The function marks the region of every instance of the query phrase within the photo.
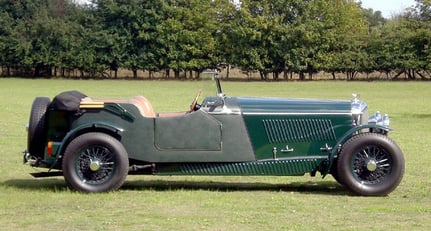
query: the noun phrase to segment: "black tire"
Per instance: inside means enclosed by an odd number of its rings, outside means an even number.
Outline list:
[[[86,133],[74,139],[67,147],[63,157],[63,175],[69,187],[74,190],[82,192],[104,192],[117,190],[122,186],[128,174],[129,164],[127,152],[119,141],[112,136],[102,133],[92,132],[94,133]]]
[[[46,122],[46,115],[47,109],[51,102],[49,98],[45,97],[38,97],[34,99],[31,109],[30,117],[28,127],[28,132],[27,149],[29,153],[33,156],[43,158],[44,154],[47,132],[45,128]]]
[[[332,165],[330,173],[333,177],[339,184],[343,185],[343,182],[340,181],[338,173],[338,158],[335,158]]]
[[[399,184],[404,174],[405,164],[402,152],[398,146],[391,139],[384,135],[375,133],[363,133],[353,137],[344,144],[338,158],[337,169],[337,173],[340,183],[357,195],[366,196],[383,196],[388,194],[394,190]]]

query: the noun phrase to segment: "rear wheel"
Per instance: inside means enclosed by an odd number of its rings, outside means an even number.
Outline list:
[[[42,158],[44,155],[44,151],[47,132],[45,128],[46,120],[46,113],[47,109],[51,102],[49,98],[45,97],[37,97],[33,102],[31,109],[30,117],[28,127],[28,139],[27,143],[28,147],[27,148],[29,153],[33,156]]]
[[[128,169],[129,165],[127,153],[123,146],[118,140],[106,134],[94,132],[96,133],[86,133],[74,139],[67,147],[63,159],[63,171],[64,177],[69,187],[75,190],[83,192],[104,192],[116,190],[122,186],[128,174]]]
[[[394,190],[399,184],[404,174],[404,160],[403,155],[400,149],[391,139],[384,135],[375,133],[364,133],[353,137],[344,144],[338,158],[337,169],[338,179],[343,185],[356,194],[366,196],[383,196],[388,194]]]

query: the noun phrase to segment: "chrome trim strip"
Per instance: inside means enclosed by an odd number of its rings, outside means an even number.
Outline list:
[[[208,112],[208,114],[215,115],[241,115],[241,112]]]
[[[260,162],[277,161],[289,160],[306,159],[326,159],[329,157],[326,155],[317,155],[313,156],[301,156],[289,157],[285,157],[273,159],[262,159],[256,161]]]
[[[329,113],[321,112],[323,113],[305,112],[301,113],[295,112],[244,112],[243,115],[346,115],[351,116],[353,115],[349,112],[343,113]]]

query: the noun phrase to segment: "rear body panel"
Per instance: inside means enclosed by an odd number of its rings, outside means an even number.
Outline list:
[[[133,116],[133,120],[123,118],[106,109],[87,109],[87,111],[72,121],[69,133],[76,133],[76,135],[69,135],[70,139],[81,133],[80,128],[96,128],[103,124],[108,124],[121,130],[119,136],[120,141],[127,151],[130,159],[144,162],[155,163],[190,162],[232,162],[251,161],[255,160],[255,156],[251,146],[243,120],[240,115],[218,114],[212,114],[202,111],[197,111],[179,116],[167,117],[154,117],[156,118],[142,117],[136,107],[130,104],[120,104],[120,106]],[[64,145],[70,141],[64,140]],[[48,139],[55,139],[51,135]],[[64,127],[70,127],[65,124]]]

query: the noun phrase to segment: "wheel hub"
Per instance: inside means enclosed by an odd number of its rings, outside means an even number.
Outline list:
[[[96,172],[94,171],[98,171],[100,169],[101,165],[100,161],[96,160],[91,160],[90,164],[89,165],[90,170]]]
[[[368,159],[370,160],[367,160],[366,165],[368,171],[372,172],[376,171],[377,167],[377,163],[376,160],[372,159]]]

